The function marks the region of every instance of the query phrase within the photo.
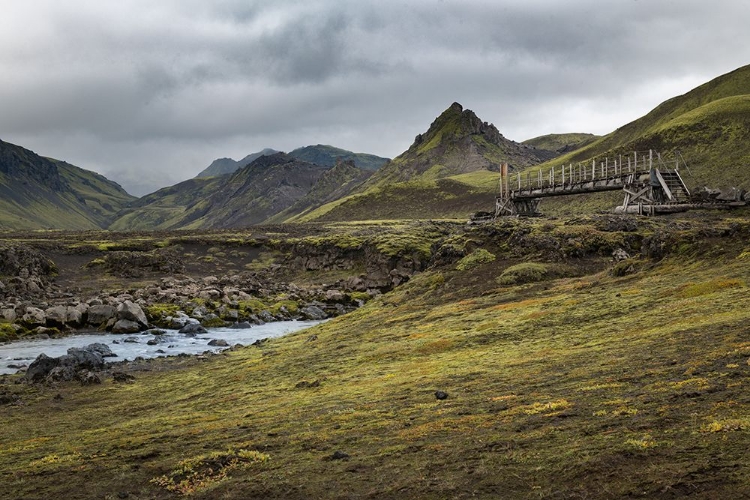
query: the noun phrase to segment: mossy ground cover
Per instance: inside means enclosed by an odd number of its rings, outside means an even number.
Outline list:
[[[613,277],[607,255],[566,258],[566,273],[515,285],[497,280],[509,269],[552,269],[561,263],[537,253],[523,256],[496,236],[484,237],[471,233],[471,247],[484,248],[496,256],[459,270],[454,263],[427,271],[358,310],[303,332],[206,359],[176,359],[149,364],[133,384],[39,387],[2,383],[1,390],[20,394],[23,405],[2,407],[4,429],[0,439],[0,498],[118,498],[175,498],[181,492],[171,486],[197,469],[201,484],[189,483],[192,498],[672,498],[690,494],[697,498],[739,498],[750,495],[747,449],[750,444],[750,344],[746,220],[724,220],[712,229],[696,222],[646,223],[639,231],[644,239],[669,227],[679,238],[661,261],[646,258],[634,273]],[[593,245],[606,236],[625,239],[632,233],[600,233],[592,224],[584,241],[586,221],[507,222],[480,231],[488,235],[560,233]],[[447,392],[447,400],[435,399],[438,390]]]

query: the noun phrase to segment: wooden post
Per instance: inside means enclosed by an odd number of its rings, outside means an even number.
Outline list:
[[[521,177],[520,172],[517,173],[518,188],[519,192],[521,189]]]
[[[561,169],[562,185],[564,189],[565,183],[565,167],[563,164]]]
[[[509,167],[507,163],[504,164],[505,170],[505,177],[506,181],[505,188],[506,197],[510,200],[510,192],[509,185],[510,181],[509,176]]]
[[[649,150],[649,171],[652,170],[653,166],[653,151],[651,150]]]

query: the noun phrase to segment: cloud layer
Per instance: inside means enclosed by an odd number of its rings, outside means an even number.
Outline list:
[[[662,101],[750,62],[750,35],[745,23],[750,17],[750,3],[744,1],[646,0],[441,0],[354,2],[342,0],[274,1],[122,0],[118,2],[32,0],[5,3],[0,21],[0,138],[102,173],[137,196],[193,176],[219,156],[239,158],[265,147],[286,150],[318,142],[389,157],[400,154],[454,100],[473,110],[483,119],[494,122],[505,136],[517,140],[553,132],[607,132],[646,113]]]

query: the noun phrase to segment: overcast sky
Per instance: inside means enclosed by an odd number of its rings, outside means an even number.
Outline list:
[[[0,139],[102,173],[138,196],[192,177],[220,156],[238,159],[267,147],[283,150],[319,143],[390,157],[398,155],[454,100],[496,126],[508,138],[519,141],[548,133],[577,132],[607,133],[643,115],[661,102],[750,62],[750,2],[746,0],[424,0],[413,1],[253,0],[0,0]]]

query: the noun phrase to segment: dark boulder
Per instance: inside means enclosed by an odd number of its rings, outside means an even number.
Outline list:
[[[303,318],[309,320],[322,320],[327,318],[327,314],[319,307],[315,305],[311,305],[301,309],[300,312]]]
[[[207,343],[209,346],[222,347],[228,347],[229,345],[227,341],[222,339],[213,339]]]
[[[110,347],[105,344],[101,343],[92,343],[83,348],[84,349],[93,352],[97,353],[104,358],[111,357],[117,357],[117,355],[111,351]]]
[[[115,307],[108,305],[100,305],[92,305],[88,310],[88,323],[94,326],[99,326],[106,323],[111,319],[115,317],[117,311]]]
[[[116,322],[112,328],[112,333],[120,334],[131,333],[138,333],[141,329],[141,325],[137,322],[125,319],[121,319]]]
[[[199,324],[195,324],[191,323],[179,330],[179,333],[188,334],[203,334],[208,332],[204,327]]]
[[[44,381],[49,373],[55,368],[60,365],[60,358],[52,358],[43,353],[42,353],[30,364],[26,372],[25,377],[29,382],[35,383]]]
[[[88,370],[101,370],[104,366],[104,358],[96,349],[90,350],[86,347],[82,348],[72,348],[68,349],[67,354],[59,358],[62,366],[70,366],[77,370],[85,369]]]

